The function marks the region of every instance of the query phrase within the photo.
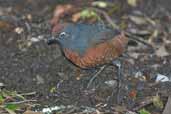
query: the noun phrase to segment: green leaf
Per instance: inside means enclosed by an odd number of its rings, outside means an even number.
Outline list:
[[[94,6],[96,6],[102,8],[106,8],[108,6],[107,2],[101,1],[96,1],[91,4]]]
[[[137,6],[137,1],[139,0],[127,0],[127,2],[130,6],[135,7]]]
[[[5,107],[6,108],[14,111],[15,110],[19,107],[15,104],[6,104]]]
[[[3,96],[1,94],[0,96],[0,102],[1,104],[4,100]]]
[[[85,9],[81,11],[80,14],[80,15],[82,19],[95,18],[99,18],[98,14],[94,11],[89,9]]]
[[[150,112],[143,108],[144,109],[139,110],[139,114],[152,114]]]
[[[158,108],[162,109],[164,106],[163,101],[161,99],[159,95],[157,95],[153,97],[153,105],[157,108]]]
[[[50,90],[50,93],[56,93],[57,92],[57,88],[56,87],[52,87]]]

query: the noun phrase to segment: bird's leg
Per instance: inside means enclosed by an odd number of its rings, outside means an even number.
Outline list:
[[[113,61],[113,64],[116,65],[116,66],[118,70],[117,73],[118,71],[117,78],[117,82],[118,80],[117,87],[117,103],[121,102],[120,101],[120,90],[122,78],[121,73],[121,68],[122,66],[120,61]]]
[[[122,80],[121,77],[122,79],[121,72],[121,68],[122,66],[120,61],[118,60],[116,60],[111,63],[116,66],[117,70],[117,95],[116,100],[118,105],[120,102],[120,94],[121,80]],[[109,103],[109,105],[112,100],[113,102],[112,98],[113,99],[115,91],[115,88],[114,88],[111,95],[109,99],[108,98]]]
[[[96,77],[105,69],[106,65],[105,65],[101,67],[100,70],[95,73],[95,75],[93,75],[93,76],[88,83],[87,88],[89,88]]]

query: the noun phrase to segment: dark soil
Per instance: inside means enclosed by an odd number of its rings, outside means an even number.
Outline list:
[[[74,104],[76,105],[93,106],[101,102],[106,103],[106,98],[110,96],[113,88],[105,84],[105,81],[116,79],[117,73],[116,67],[110,66],[105,69],[92,84],[91,88],[86,88],[89,81],[94,74],[95,70],[81,70],[81,75],[83,75],[79,81],[77,78],[77,74],[76,67],[65,58],[61,52],[59,46],[47,46],[46,41],[50,36],[51,27],[49,21],[52,17],[54,7],[60,2],[57,0],[50,0],[52,1],[44,0],[0,0],[0,19],[4,21],[6,19],[10,26],[0,27],[0,83],[4,83],[6,87],[4,88],[11,90],[15,90],[21,93],[36,91],[34,98],[38,100],[42,104],[51,105],[55,104],[56,105],[60,104],[67,105]],[[129,44],[127,54],[132,55],[135,51],[139,55],[137,59],[124,58],[121,60],[123,64],[122,74],[124,75],[123,80],[123,89],[121,89],[121,98],[124,105],[130,108],[134,107],[138,101],[147,96],[153,96],[160,92],[163,96],[167,96],[166,92],[171,92],[171,83],[160,83],[153,86],[150,86],[154,81],[157,74],[161,74],[167,76],[171,76],[171,51],[168,51],[170,55],[163,57],[156,56],[155,53],[150,53],[151,49],[147,47],[143,49],[137,47],[145,47],[141,45],[133,46],[134,50],[130,50],[129,45],[131,48],[131,43]],[[123,15],[130,14],[134,10],[139,10],[151,17],[154,12],[160,7],[164,7],[168,12],[171,11],[169,4],[170,0],[156,0],[149,2],[151,0],[143,0],[139,7],[135,9],[124,5],[120,15],[125,14]],[[161,29],[170,35],[169,27],[170,19],[166,23],[165,18],[167,15],[159,11],[158,15],[154,17],[160,20],[162,27]],[[139,96],[135,102],[128,94],[133,89],[138,91]],[[142,81],[134,77],[139,72],[146,77],[146,81]],[[23,32],[19,34],[14,31],[17,27],[22,28]],[[37,42],[33,42],[32,38],[39,39]],[[32,20],[27,19],[30,14],[32,16]],[[3,9],[6,13],[2,15]],[[155,43],[157,45],[163,45],[163,43],[159,44]],[[166,38],[171,41],[170,37]],[[119,2],[123,3],[122,0]]]

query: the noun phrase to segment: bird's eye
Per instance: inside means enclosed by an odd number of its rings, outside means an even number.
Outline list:
[[[65,32],[63,32],[59,34],[59,37],[62,38],[66,36],[68,34]]]

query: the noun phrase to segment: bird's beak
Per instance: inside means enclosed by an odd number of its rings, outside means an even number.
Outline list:
[[[54,37],[53,37],[49,39],[48,38],[47,43],[48,45],[55,44],[57,43],[57,39]]]

